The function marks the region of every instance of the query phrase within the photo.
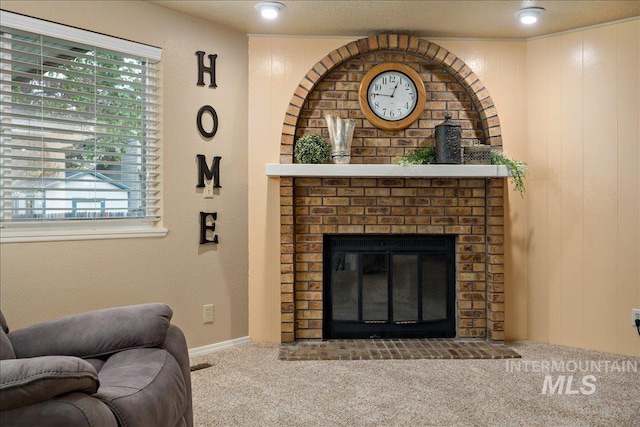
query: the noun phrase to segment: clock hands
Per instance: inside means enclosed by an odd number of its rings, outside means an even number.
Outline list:
[[[391,97],[393,98],[395,92],[398,86],[399,82],[396,82],[396,84],[390,96]]]
[[[391,94],[373,93],[371,94],[377,96],[382,96],[389,97],[393,98],[396,90],[398,86],[399,82],[397,82],[392,91]]]

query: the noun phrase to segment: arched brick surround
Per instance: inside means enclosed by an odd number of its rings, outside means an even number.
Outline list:
[[[457,293],[459,315],[458,336],[504,341],[504,267],[503,262],[504,190],[503,179],[474,180],[470,179],[321,179],[280,177],[281,243],[281,342],[322,338],[322,283],[320,278],[322,265],[322,233],[350,232],[457,234],[458,238]],[[479,139],[486,144],[498,148],[502,146],[501,130],[496,108],[486,88],[469,67],[452,53],[432,42],[407,35],[388,34],[367,37],[347,44],[331,52],[309,70],[294,92],[286,112],[281,138],[280,163],[293,163],[294,140],[306,131],[326,134],[323,114],[330,112],[340,98],[347,104],[338,114],[358,119],[361,144],[379,137],[393,141],[369,154],[366,147],[352,148],[352,163],[391,163],[396,155],[430,140],[425,129],[440,121],[449,104],[432,115],[425,109],[426,118],[404,133],[396,131],[369,134],[354,100],[338,96],[334,86],[327,88],[329,82],[338,80],[337,74],[354,67],[359,59],[409,61],[417,59],[431,64],[450,78],[446,81],[456,86],[458,93],[451,102],[463,105],[458,112],[468,139]],[[340,84],[349,85],[350,98],[357,91],[358,71],[351,82],[348,77]],[[311,103],[323,104],[324,92],[334,99],[316,109]],[[355,206],[370,201],[376,206]],[[360,74],[371,64],[361,64]],[[367,224],[371,218],[376,218],[376,224]],[[391,206],[402,198],[401,206]],[[402,216],[401,222],[392,222]]]
[[[370,36],[347,44],[331,52],[310,69],[296,88],[287,109],[282,129],[280,157],[280,163],[293,163],[293,147],[296,136],[297,124],[303,106],[315,88],[328,73],[344,62],[364,54],[379,51],[387,51],[406,52],[420,56],[444,68],[464,89],[469,96],[473,105],[474,110],[478,112],[485,144],[493,146],[502,146],[502,134],[498,114],[493,101],[488,91],[476,75],[463,61],[443,47],[424,39],[407,35],[389,34]]]

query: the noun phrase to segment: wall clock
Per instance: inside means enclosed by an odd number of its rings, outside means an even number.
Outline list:
[[[359,89],[359,101],[361,109],[368,120],[376,127],[387,130],[401,130],[409,126],[417,120],[424,108],[426,99],[426,93],[424,84],[418,73],[409,66],[399,63],[383,63],[374,67],[365,74]]]

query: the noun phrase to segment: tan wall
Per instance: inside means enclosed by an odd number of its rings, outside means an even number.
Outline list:
[[[529,339],[640,356],[640,339],[631,324],[631,308],[640,308],[640,135],[639,129],[640,113],[640,20],[627,22],[531,41],[527,45],[528,84],[527,89],[529,142],[527,160],[531,167],[528,201],[529,238],[527,311],[528,315],[527,335]]]
[[[265,174],[265,163],[279,163],[280,138],[285,112],[294,91],[302,78],[312,66],[329,52],[351,41],[351,39],[305,39],[262,37],[249,37],[249,223],[249,334],[253,341],[280,342],[280,226],[279,183],[277,179],[268,179]]]
[[[2,8],[24,14],[157,46],[162,48],[163,106],[162,156],[163,168],[163,224],[169,231],[167,238],[4,244],[0,247],[2,309],[13,328],[61,315],[96,308],[154,301],[166,302],[174,311],[174,321],[185,330],[189,347],[193,348],[248,335],[247,290],[248,253],[247,244],[247,42],[246,35],[143,2],[20,2],[2,1]],[[205,200],[197,186],[196,154],[205,154],[209,162],[214,155],[221,156],[221,191],[214,199]],[[195,53],[199,50],[217,54],[217,90],[197,86],[197,63]],[[221,242],[218,246],[199,246],[199,215],[200,211],[218,211],[217,230]],[[201,138],[196,127],[196,113],[202,105],[213,105],[219,117],[218,135],[208,141]],[[214,303],[214,324],[202,324],[203,305],[207,303]]]
[[[523,201],[515,192],[508,192],[506,239],[506,339],[528,339],[639,356],[640,341],[631,325],[630,308],[640,308],[640,218],[639,65],[639,20],[524,42],[502,41],[464,41],[431,39],[464,60],[485,84],[497,107],[503,133],[504,150],[510,156],[529,162],[528,194]],[[281,126],[290,97],[302,77],[320,58],[353,39],[249,37],[249,164],[250,336],[257,341],[278,341],[280,336],[279,231],[279,205],[277,180],[265,178],[264,163],[278,161]]]

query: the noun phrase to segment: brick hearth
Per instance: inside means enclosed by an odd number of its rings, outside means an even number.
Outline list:
[[[504,340],[504,178],[338,178],[280,177],[281,233],[281,341],[288,342],[304,339],[322,339],[323,270],[323,233],[447,234],[456,236],[456,319],[458,337]],[[284,121],[281,145],[281,163],[292,163],[293,144],[296,138],[306,133],[328,134],[323,115],[330,114],[356,119],[351,164],[390,164],[397,162],[397,156],[414,147],[434,144],[433,129],[449,111],[463,130],[463,139],[478,139],[497,148],[501,146],[501,132],[496,110],[487,91],[477,77],[460,59],[434,43],[403,35],[381,35],[359,40],[331,52],[310,70],[295,91]],[[378,62],[397,61],[407,63],[419,72],[427,88],[427,106],[418,121],[404,131],[383,131],[375,128],[362,116],[357,99],[359,83],[365,72]]]
[[[394,359],[405,360],[428,359],[512,359],[521,357],[517,352],[503,345],[480,341],[433,338],[431,339],[408,339],[342,340],[298,342],[294,344],[282,344],[279,353],[279,359],[289,361],[328,360],[383,360]]]

